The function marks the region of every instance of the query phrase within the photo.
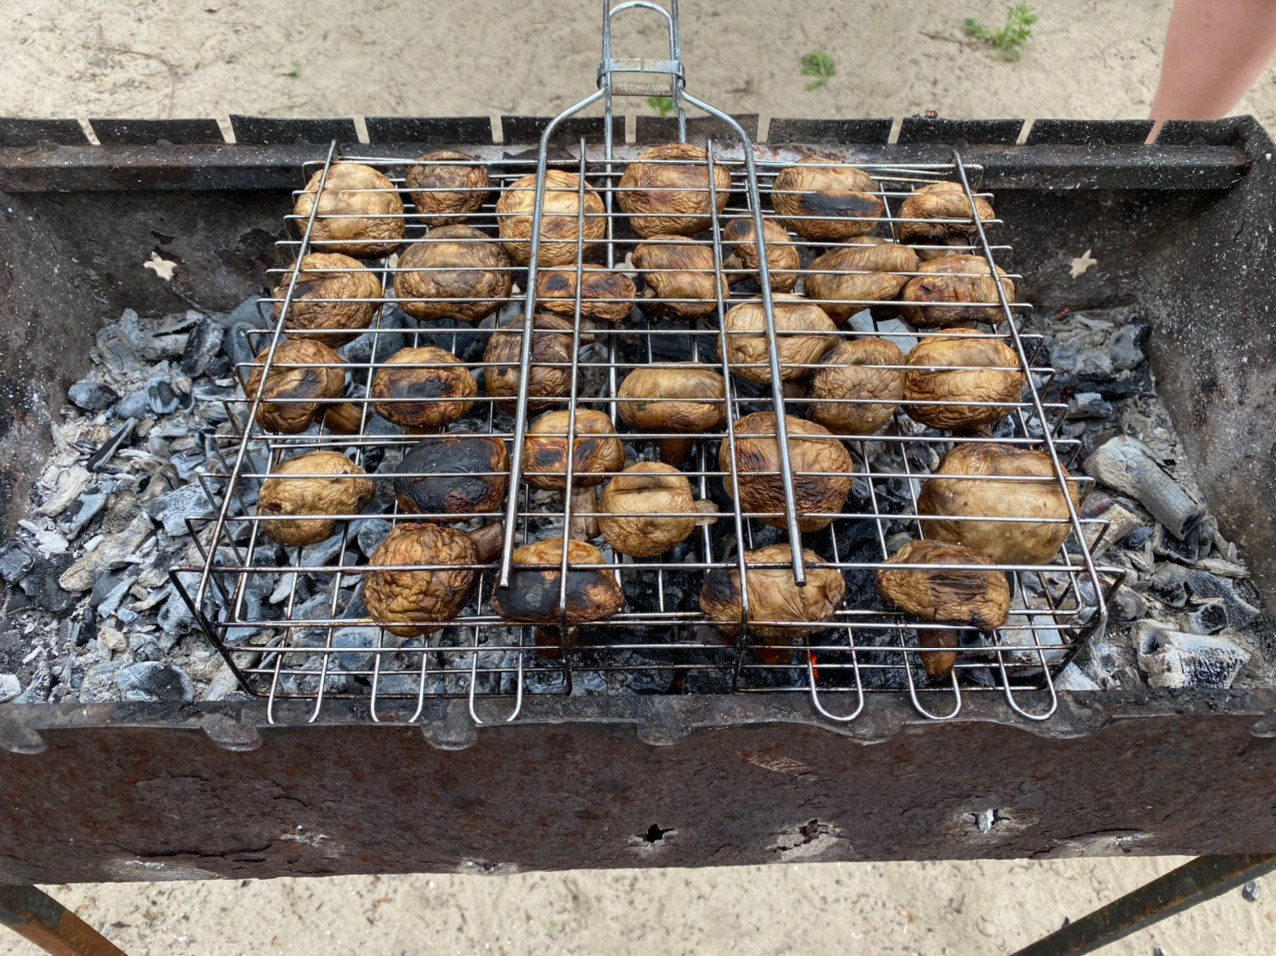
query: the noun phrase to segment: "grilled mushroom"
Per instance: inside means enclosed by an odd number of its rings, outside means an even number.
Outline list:
[[[699,515],[689,481],[677,468],[657,462],[638,462],[607,482],[599,501],[600,514],[598,522],[603,537],[617,552],[637,557],[653,557],[664,553],[686,539],[694,530]]]
[[[875,218],[882,215],[884,206],[871,177],[862,170],[847,166],[835,156],[812,153],[780,171],[773,183],[771,197],[776,212],[787,220],[784,225],[804,238],[819,242],[838,242],[873,232],[876,225]]]
[[[615,434],[610,417],[595,409],[577,408],[575,415],[575,430],[570,454],[572,463],[571,505],[572,517],[569,533],[572,537],[591,538],[597,535],[595,487],[604,481],[604,473],[618,471],[624,467],[625,458],[623,446]],[[567,492],[568,435],[571,413],[567,410],[545,412],[532,422],[526,433],[524,444],[523,473],[528,483],[543,489]]]
[[[962,184],[953,182],[938,182],[917,189],[900,204],[898,234],[902,242],[918,244],[917,253],[921,259],[931,259],[951,254],[944,246],[954,245],[960,247],[955,251],[966,251],[977,231],[974,221],[975,213],[981,221],[993,220],[995,216],[992,206],[986,199],[975,197],[974,212]],[[941,220],[965,220],[954,222]]]
[[[545,411],[560,404],[553,400],[567,396],[570,390],[570,369],[573,345],[572,322],[549,314],[534,315],[529,363],[528,410],[533,413]],[[521,359],[524,319],[518,318],[502,327],[490,337],[484,356],[487,394],[501,399],[496,406],[512,413],[515,409],[521,376]]]
[[[797,247],[785,229],[773,220],[763,220],[763,235],[770,288],[777,292],[792,292],[800,275],[800,259]],[[731,285],[749,278],[758,279],[759,259],[755,223],[752,217],[741,217],[729,221],[722,232],[722,242],[734,250],[723,262],[723,270],[745,270],[728,272],[727,281]]]
[[[477,382],[466,366],[452,353],[433,347],[403,348],[389,358],[376,372],[373,378],[371,390],[375,410],[385,419],[412,431],[427,432],[440,430],[468,413],[478,392]]]
[[[918,500],[918,513],[951,520],[926,520],[924,527],[929,538],[960,544],[979,551],[1000,564],[1048,564],[1071,532],[1069,508],[1050,457],[1043,451],[994,444],[968,443],[958,445],[946,454],[937,471],[924,484]],[[1081,505],[1076,481],[1069,480],[1069,493],[1075,510]],[[961,520],[963,519],[1020,519],[1019,521]],[[1043,479],[1034,481],[1014,480],[1025,478]]]
[[[726,421],[725,395],[726,385],[722,376],[708,366],[695,363],[679,363],[665,366],[651,365],[637,368],[624,379],[617,392],[619,415],[630,427],[647,431],[694,435],[721,427]],[[692,437],[670,437],[657,439],[661,460],[675,466],[683,464],[689,456],[693,443]]]
[[[439,226],[464,222],[468,214],[478,211],[488,198],[491,184],[487,167],[470,154],[452,150],[438,150],[421,155],[406,170],[405,181],[417,214],[427,226]]]
[[[332,518],[315,516],[357,514],[376,493],[375,483],[366,477],[362,468],[338,452],[325,450],[311,452],[279,463],[260,488],[258,500],[258,515],[272,518],[285,517],[293,520],[262,522],[262,530],[273,540],[287,546],[302,546],[316,543],[329,537],[337,531],[338,522]]]
[[[258,411],[258,421],[264,428],[281,433],[296,433],[304,430],[331,405],[322,400],[337,398],[345,393],[345,376],[341,357],[327,345],[304,339],[294,339],[277,343],[269,375],[263,376],[269,349],[263,351],[256,358],[245,388],[246,397],[251,400],[261,393],[262,401]]]
[[[412,243],[399,259],[394,281],[396,297],[404,311],[418,319],[452,318],[468,323],[474,323],[499,309],[509,297],[512,285],[511,263],[499,244],[493,242],[480,230],[464,225],[447,225],[431,230],[424,239]]]
[[[638,245],[632,255],[633,264],[642,274],[645,286],[640,306],[647,313],[685,319],[691,319],[710,314],[717,308],[719,300],[727,300],[729,291],[725,278],[715,276],[715,264],[713,252],[709,246],[687,237],[672,235],[656,235]]]
[[[591,263],[582,263],[581,268],[580,299],[580,316],[584,319],[613,323],[621,321],[629,315],[636,295],[635,285],[628,275]],[[536,299],[539,308],[568,319],[574,319],[576,315],[577,273],[575,266],[566,268],[538,270],[536,282]]]
[[[810,367],[837,343],[836,325],[820,307],[798,295],[777,292],[771,297],[781,381],[795,381],[809,377],[812,371]],[[758,384],[770,384],[769,345],[763,300],[759,298],[736,304],[726,313],[723,323],[727,346],[727,361],[733,375]],[[719,357],[723,347],[719,341]]]
[[[339,161],[329,168],[310,236],[310,245],[316,252],[337,253],[364,258],[384,256],[394,252],[404,237],[403,204],[391,181],[371,166]],[[304,229],[313,209],[323,175],[322,169],[315,172],[293,205],[300,229]]]
[[[948,329],[948,336],[925,338],[910,351],[906,364],[911,367],[905,374],[905,399],[912,404],[904,406],[909,417],[931,427],[959,431],[971,430],[1005,419],[1013,410],[1007,403],[1019,402],[1027,382],[1015,352],[998,339],[983,337],[976,330]],[[1001,405],[925,404],[930,401],[1003,403]]]
[[[566,585],[565,615],[560,615],[560,596],[563,589],[561,567],[564,545],[563,538],[553,538],[522,546],[513,552],[509,587],[494,589],[492,599],[493,608],[504,619],[517,623],[557,625],[564,620],[570,626],[603,620],[613,615],[623,606],[624,596],[613,575],[606,570],[590,566],[605,564],[601,551],[586,542],[575,540],[566,541],[568,567]]]
[[[578,238],[582,231],[584,240],[580,255],[587,255],[606,232],[605,211],[601,196],[591,187],[585,186],[583,229],[577,229],[580,218],[579,175],[558,170],[547,170],[540,225],[539,266],[574,264],[578,259]],[[496,210],[499,217],[499,234],[509,256],[520,266],[530,262],[532,228],[535,199],[536,176],[532,174],[514,181],[498,200]]]
[[[919,259],[911,248],[891,241],[872,237],[861,237],[851,240],[851,245],[838,247],[816,258],[804,276],[804,294],[818,304],[835,320],[845,321],[869,303],[876,303],[895,299],[909,280],[908,276],[900,274],[918,271]],[[875,316],[886,318],[894,314],[894,308],[868,304]]]
[[[817,531],[829,525],[833,519],[820,513],[840,513],[852,486],[854,462],[847,448],[823,426],[792,416],[785,415],[796,509],[799,513],[798,525],[802,532]],[[735,472],[740,506],[743,511],[765,513],[757,518],[763,523],[777,527],[785,527],[785,500],[775,412],[757,412],[736,420],[734,427],[735,458],[732,462],[731,443],[725,440],[720,445],[719,466],[729,476],[723,480],[728,494],[732,494],[731,472]]]
[[[811,400],[810,415],[813,420],[838,434],[867,436],[877,433],[890,421],[904,394],[904,355],[897,345],[886,339],[864,338],[841,342],[823,357],[820,368],[812,375],[809,391]]]
[[[641,237],[669,234],[691,235],[709,227],[715,202],[719,216],[726,207],[731,187],[731,176],[728,168],[715,162],[712,194],[709,188],[708,154],[704,147],[685,143],[653,146],[640,153],[636,161],[628,165],[619,183],[617,200],[621,210],[625,212],[635,233]]]
[[[310,253],[289,267],[275,291],[274,317],[279,317],[295,271],[297,275],[285,328],[290,337],[309,339],[336,348],[356,338],[371,322],[380,304],[382,285],[376,275],[357,260],[342,254]]]
[[[915,540],[907,544],[877,571],[878,590],[889,603],[922,620],[960,625],[972,625],[986,632],[1003,626],[1008,616],[1010,603],[1009,587],[1005,574],[996,570],[953,570],[950,565],[990,565],[995,563],[982,554],[967,547],[931,540]],[[893,567],[900,564],[928,565],[923,570]]]
[[[911,278],[903,288],[899,310],[903,318],[916,328],[942,327],[965,322],[984,322],[996,324],[1005,320],[988,262],[982,257],[966,255],[953,255],[921,263],[917,270],[923,274]],[[1015,285],[998,266],[997,271],[1007,302],[1014,302]],[[965,303],[994,303],[990,305],[969,305]]]
[[[835,615],[845,595],[845,583],[838,569],[818,566],[825,560],[808,549],[802,549],[807,581],[804,587],[797,587],[792,570],[792,550],[788,544],[775,544],[745,553],[750,633],[756,642],[784,645],[798,643],[803,637],[818,634]],[[742,591],[739,567],[714,568],[707,571],[700,597],[700,608],[733,643],[743,618]],[[792,651],[778,648],[755,648],[754,654],[763,664],[782,665],[792,661]]]
[[[501,439],[477,433],[453,432],[423,439],[409,450],[398,467],[393,484],[399,506],[406,512],[430,515],[439,521],[459,520],[472,515],[497,511],[505,501],[508,485],[509,462],[505,443]]]
[[[429,634],[456,617],[468,600],[478,577],[478,553],[469,535],[452,528],[425,522],[397,524],[370,557],[369,564],[372,568],[399,565],[431,565],[428,569],[369,571],[365,579],[363,597],[370,616],[392,634],[407,637]]]

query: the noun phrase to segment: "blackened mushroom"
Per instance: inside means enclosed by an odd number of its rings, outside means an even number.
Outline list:
[[[405,171],[405,181],[417,214],[427,226],[439,226],[464,222],[467,215],[479,211],[490,194],[491,182],[487,167],[469,154],[453,150],[436,150],[420,156]]]
[[[946,336],[925,338],[909,352],[906,364],[910,366],[905,375],[905,409],[909,417],[931,427],[959,431],[968,431],[1000,421],[1013,411],[1012,403],[1019,403],[1027,381],[1015,352],[1003,342],[970,329],[949,329]],[[991,404],[960,404],[966,402]],[[957,404],[928,404],[942,402]]]
[[[566,397],[570,390],[573,341],[572,322],[551,314],[536,314],[533,319],[529,360],[528,411],[534,414],[548,410],[560,404],[554,400]],[[524,319],[518,318],[503,326],[491,336],[484,354],[486,387],[488,395],[499,399],[496,406],[512,413],[515,409],[521,378],[521,361]]]
[[[929,540],[915,540],[906,545],[877,571],[878,588],[884,598],[894,606],[924,621],[974,626],[983,631],[992,631],[1006,623],[1010,606],[1010,593],[1006,575],[1002,571],[952,568],[951,565],[990,565],[995,563],[982,554],[967,547]],[[924,568],[899,568],[900,564],[926,565]]]
[[[477,579],[478,552],[469,536],[455,529],[426,522],[397,524],[370,556],[363,592],[364,600],[371,618],[392,634],[407,637],[429,634],[455,618],[467,602]],[[376,568],[396,565],[417,566],[394,570],[372,570]]]
[[[811,419],[838,434],[865,436],[877,433],[890,421],[904,394],[904,356],[899,347],[889,340],[870,337],[841,342],[825,355],[811,379],[809,391]]]
[[[356,338],[371,322],[381,303],[382,285],[376,275],[357,260],[345,255],[329,253],[311,253],[289,267],[275,291],[274,316],[279,319],[290,285],[293,292],[284,331],[291,337],[309,339],[336,348]],[[292,286],[292,273],[297,271],[296,284]]]
[[[759,256],[755,223],[753,217],[741,217],[729,221],[722,232],[722,241],[732,251],[722,263],[729,285],[751,278],[759,280]],[[774,220],[763,220],[763,235],[770,288],[777,292],[792,292],[801,274],[798,270],[800,263],[798,248],[784,228]]]
[[[502,618],[516,623],[573,626],[604,620],[619,611],[624,602],[623,592],[610,571],[592,566],[605,564],[601,551],[586,542],[575,540],[565,542],[568,564],[565,607],[560,610],[563,582],[561,569],[564,547],[563,538],[552,538],[522,546],[513,552],[509,587],[495,589],[492,598],[493,607]]]
[[[258,422],[266,429],[281,433],[295,433],[303,431],[318,417],[335,404],[323,400],[342,397],[345,389],[345,375],[341,357],[329,347],[319,342],[302,339],[294,339],[277,343],[268,375],[264,372],[269,348],[256,357],[244,391],[249,400],[256,398],[260,391],[262,402],[258,411]]]
[[[776,292],[772,297],[772,312],[781,381],[796,381],[810,377],[814,364],[837,343],[837,326],[819,306],[797,295]],[[770,340],[766,328],[766,315],[763,299],[755,298],[738,304],[729,309],[723,321],[727,350],[726,360],[733,375],[758,384],[769,384],[772,378],[769,360]],[[720,340],[718,350],[721,358],[722,344]]]
[[[897,307],[878,304],[894,301],[909,280],[907,273],[917,272],[920,264],[918,257],[909,246],[873,237],[859,237],[816,258],[811,264],[804,277],[804,294],[836,320],[845,321],[864,308],[869,308],[878,318],[890,318]]]
[[[411,431],[429,432],[441,430],[468,413],[478,392],[477,383],[467,367],[452,353],[434,347],[402,348],[374,373],[371,390],[375,410],[384,418]]]
[[[584,193],[583,230],[581,226],[580,180],[577,174],[551,169],[546,172],[540,227],[539,266],[557,266],[573,264],[592,250],[596,242],[604,237],[606,230],[605,207],[597,191],[586,185]],[[514,180],[501,196],[496,207],[499,220],[499,234],[509,256],[519,265],[527,265],[530,261],[536,178],[534,174]],[[577,245],[583,233],[583,246]]]
[[[1005,318],[988,262],[983,257],[967,255],[953,255],[921,263],[917,269],[921,274],[909,279],[902,291],[899,311],[902,317],[916,328],[935,328],[970,322],[1002,323]],[[1007,303],[1014,303],[1015,285],[998,266],[997,272]]]
[[[580,317],[599,322],[616,323],[626,318],[631,311],[636,295],[635,283],[628,275],[591,263],[583,263],[580,268]],[[541,309],[570,320],[576,317],[577,271],[575,267],[569,267],[538,270],[536,282],[537,305]]]
[[[543,489],[566,492],[569,455],[572,469],[570,504],[572,513],[569,535],[586,540],[599,534],[596,519],[596,486],[605,481],[606,473],[621,471],[625,461],[624,449],[608,416],[595,409],[578,408],[575,413],[574,434],[569,451],[568,431],[572,416],[569,410],[550,411],[541,415],[528,427],[524,442],[523,475],[530,484]]]
[[[711,194],[707,150],[703,147],[686,143],[674,143],[650,147],[639,154],[636,161],[627,166],[617,188],[617,203],[629,217],[630,225],[639,237],[649,237],[660,234],[690,235],[709,228],[716,199],[716,211],[720,215],[726,207],[731,189],[730,170],[715,159],[713,189]]]
[[[636,368],[622,382],[617,392],[618,414],[629,426],[643,431],[673,433],[671,437],[657,438],[661,460],[675,466],[683,464],[690,455],[695,435],[720,428],[726,422],[725,381],[720,374],[708,366],[696,363],[675,363],[668,365],[649,365]]]
[[[780,171],[773,181],[771,196],[774,209],[784,219],[787,227],[807,239],[819,242],[838,242],[872,232],[884,210],[883,200],[877,195],[878,187],[865,171],[847,165],[834,155],[810,154]]]
[[[725,278],[715,272],[715,262],[712,248],[704,243],[682,236],[664,234],[654,236],[639,244],[632,254],[633,265],[641,272],[644,283],[644,291],[639,303],[645,313],[684,319],[691,319],[711,314],[717,307],[720,299],[725,302],[730,292]]]
[[[452,318],[467,323],[474,323],[499,309],[508,300],[512,286],[511,263],[502,248],[479,230],[466,225],[449,225],[433,229],[423,239],[415,240],[399,258],[394,280],[396,297],[404,311],[418,319]]]
[[[355,515],[375,496],[375,484],[360,466],[338,452],[322,450],[304,454],[279,463],[262,485],[258,497],[258,516],[288,519],[262,521],[262,529],[267,536],[285,546],[302,546],[316,543],[334,535],[339,523],[328,515]]]
[[[428,515],[439,521],[459,520],[477,514],[495,512],[504,504],[508,487],[509,462],[505,442],[493,436],[475,433],[451,432],[425,438],[411,448],[397,467],[394,488],[398,504],[404,511]]]
[[[378,257],[390,254],[398,247],[404,236],[403,204],[392,182],[380,172],[368,166],[347,161],[332,164],[324,181],[322,168],[315,172],[295,201],[294,211],[299,229],[304,229],[312,211],[322,180],[323,191],[310,235],[310,246],[315,252],[340,253],[361,258]]]

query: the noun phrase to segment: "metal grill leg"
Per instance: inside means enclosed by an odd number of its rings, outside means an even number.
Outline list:
[[[0,923],[54,956],[127,956],[123,952],[81,919],[63,907],[59,902],[33,886],[0,885]]]
[[[1089,953],[1205,901],[1213,898],[1276,869],[1276,854],[1201,856],[1043,938],[1019,951],[1015,956],[1060,956]]]

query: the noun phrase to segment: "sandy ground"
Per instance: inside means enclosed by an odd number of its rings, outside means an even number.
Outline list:
[[[1180,860],[1104,859],[1082,861],[897,864],[808,864],[735,869],[577,872],[496,877],[428,876],[56,887],[51,891],[133,954],[359,954],[660,952],[665,953],[1004,953],[1173,867]],[[108,0],[10,0],[0,44],[0,115],[171,117],[254,113],[289,116],[547,114],[590,92],[598,53],[598,4],[595,0],[443,3],[421,0],[257,2],[250,0],[157,0],[137,5]],[[684,42],[690,89],[729,111],[796,116],[899,116],[931,108],[948,117],[1128,117],[1145,115],[1154,87],[1169,4],[1155,0],[1037,0],[1041,18],[1022,62],[1006,63],[962,38],[963,17],[997,20],[1006,3],[867,0],[716,3],[684,0]],[[1250,903],[1234,892],[1110,948],[1112,954],[1266,953],[1276,950],[1276,907],[1267,894]],[[824,89],[807,92],[798,59],[808,50],[833,54],[837,72]],[[1269,72],[1239,109],[1276,123],[1276,84]],[[617,40],[620,55],[658,55],[657,31],[624,29]],[[0,951],[25,956],[36,949],[0,936]]]

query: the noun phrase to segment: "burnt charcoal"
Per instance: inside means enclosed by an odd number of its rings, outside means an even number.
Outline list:
[[[19,586],[31,603],[60,617],[70,613],[78,601],[77,596],[62,589],[58,583],[58,579],[70,566],[73,560],[70,554],[40,555],[34,562],[30,570],[19,582]]]
[[[171,593],[161,608],[157,618],[157,622],[170,648],[180,636],[192,630],[195,625],[194,616],[185,600],[170,585],[166,590]]]
[[[181,481],[190,481],[200,469],[204,467],[207,460],[202,448],[195,447],[175,454],[170,459]]]
[[[88,601],[90,607],[97,608],[104,603],[126,578],[124,571],[119,572],[109,573],[99,576],[93,585]]]
[[[168,379],[162,378],[152,382],[147,388],[147,404],[152,414],[159,415],[165,415],[177,410],[181,403],[180,399],[173,389]]]
[[[181,368],[184,374],[193,377],[205,374],[218,354],[225,332],[222,325],[210,318],[206,317],[196,323],[187,338],[181,361]]]
[[[149,336],[141,330],[137,313],[131,309],[126,309],[118,322],[109,324],[99,330],[96,337],[96,346],[102,363],[112,367],[125,368],[134,367],[149,357]]]
[[[0,575],[6,583],[13,584],[21,580],[32,568],[36,559],[23,543],[17,540],[13,540],[0,547]]]
[[[1110,402],[1105,401],[1099,392],[1080,392],[1075,394],[1069,402],[1068,409],[1068,416],[1075,420],[1109,420],[1113,413],[1113,407]]]
[[[67,398],[73,405],[82,410],[92,412],[104,410],[117,403],[120,398],[119,394],[108,386],[88,379],[83,379],[70,386],[67,393]]]
[[[1155,555],[1190,565],[1195,564],[1200,558],[1207,555],[1212,543],[1212,534],[1207,536],[1208,526],[1206,522],[1201,522],[1184,540],[1180,540],[1162,525],[1158,524],[1153,530],[1153,547]]]
[[[1215,634],[1229,627],[1226,609],[1221,600],[1204,604],[1199,607],[1189,616],[1187,627],[1190,633],[1205,635]]]
[[[1110,602],[1109,607],[1114,621],[1121,623],[1131,622],[1143,618],[1147,612],[1147,602],[1139,593],[1130,588],[1123,585],[1117,589]]]
[[[162,661],[166,656],[164,651],[155,640],[151,639],[149,635],[138,635],[130,639],[130,651],[135,661],[155,662]]]
[[[96,450],[89,457],[85,465],[86,469],[91,472],[100,471],[123,446],[129,441],[136,426],[136,419],[130,418],[122,425]]]
[[[265,337],[253,336],[251,340],[249,334],[256,326],[243,321],[231,323],[227,326],[220,345],[221,352],[230,364],[232,374],[246,379],[249,372],[244,366],[252,362],[258,352],[268,347],[269,343],[268,338],[260,349],[254,349],[253,340]]]
[[[96,606],[98,615],[102,619],[117,617],[125,623],[129,623],[136,615],[122,607],[124,600],[137,578],[136,572],[115,579],[112,587],[104,595]]]
[[[28,685],[15,700],[18,704],[41,703],[48,702],[57,679],[46,662],[42,661],[36,666],[31,680]]]
[[[1146,362],[1144,350],[1151,328],[1148,323],[1140,320],[1132,320],[1121,326],[1109,340],[1108,349],[1112,367],[1117,370],[1133,370]]]
[[[1148,621],[1141,624],[1137,637],[1138,662],[1151,687],[1182,688],[1228,688],[1249,660],[1251,654],[1224,634],[1210,636],[1185,633],[1171,630],[1156,622]]]
[[[156,702],[165,701],[191,701],[194,696],[194,686],[189,676],[178,668],[166,663],[147,661],[129,665],[121,669],[116,676],[116,683],[124,700]]]
[[[84,528],[100,514],[107,502],[108,496],[106,492],[92,489],[79,499],[64,516],[62,529],[68,538],[74,539],[82,532]]]
[[[17,697],[22,689],[20,681],[16,674],[8,673],[0,674],[0,703],[4,703]]]
[[[1262,615],[1262,611],[1238,595],[1231,581],[1200,570],[1189,572],[1186,583],[1188,591],[1194,600],[1219,602],[1224,610],[1227,626],[1236,630],[1242,630],[1252,624]]]
[[[375,549],[389,533],[393,526],[390,521],[379,518],[368,518],[353,522],[351,526],[351,532],[358,547],[363,555],[370,557]]]
[[[1187,595],[1186,584],[1188,575],[1186,569],[1176,564],[1165,563],[1158,566],[1151,579],[1150,590],[1159,599],[1173,607],[1184,607],[1187,601]]]
[[[155,525],[162,527],[165,533],[173,538],[188,534],[186,519],[210,517],[214,513],[213,506],[203,488],[198,484],[182,486],[149,503],[145,509]]]
[[[1123,547],[1130,549],[1142,549],[1146,542],[1152,538],[1153,534],[1153,527],[1144,527],[1137,529],[1126,537],[1123,542]]]
[[[390,331],[389,327],[401,327],[400,322],[392,316],[386,323],[387,331],[373,330],[364,332],[338,350],[346,361],[356,365],[383,362],[408,344],[407,338],[399,331]],[[366,373],[356,369],[351,371],[357,382],[366,378]],[[407,318],[403,313],[398,312],[393,315]]]

